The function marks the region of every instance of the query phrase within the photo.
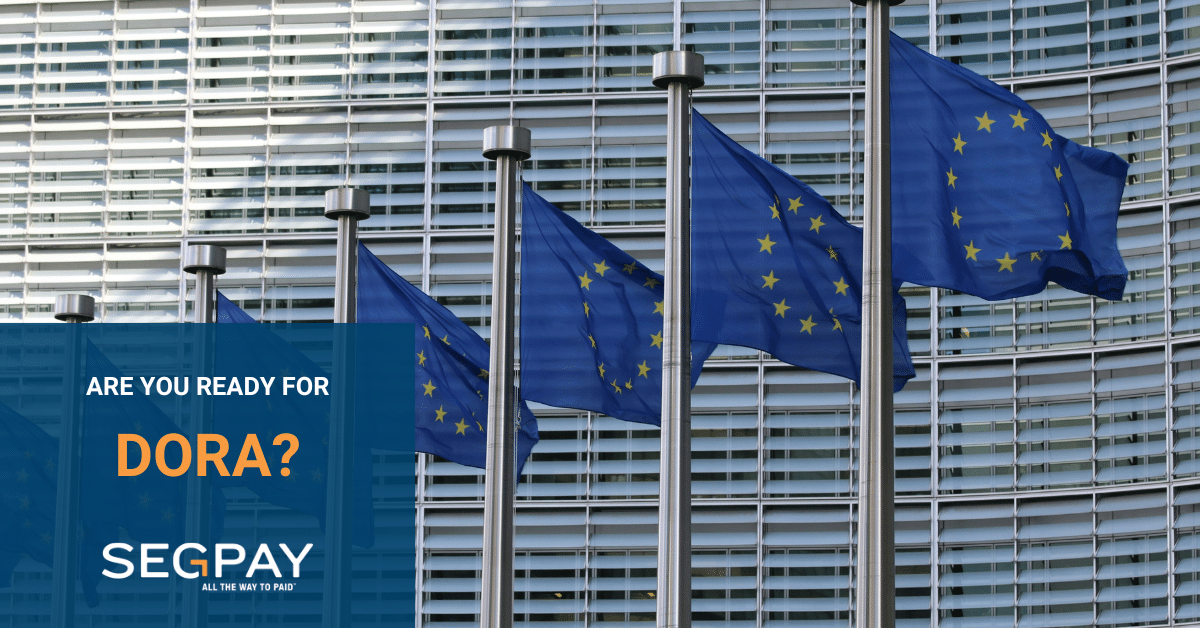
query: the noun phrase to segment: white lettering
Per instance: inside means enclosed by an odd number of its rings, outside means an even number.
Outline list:
[[[103,550],[103,557],[108,561],[125,567],[125,572],[114,572],[107,569],[103,570],[102,574],[109,578],[118,579],[123,579],[128,577],[134,573],[135,569],[134,564],[129,560],[112,555],[113,550],[118,549],[128,552],[132,552],[133,548],[129,545],[124,543],[112,543],[105,546]]]
[[[246,575],[247,578],[252,577],[255,571],[261,569],[270,569],[276,578],[282,577],[280,571],[270,550],[268,545],[264,543],[260,545],[252,561],[252,563]],[[260,558],[265,558],[265,562],[260,563]]]
[[[163,543],[143,543],[140,548],[141,560],[141,572],[140,576],[144,578],[164,578],[169,577],[169,573],[165,571],[158,572],[150,570],[149,566],[152,564],[164,563],[163,557],[150,557],[150,550],[168,549],[170,545]]]
[[[214,561],[215,567],[215,577],[219,578],[222,577],[222,568],[227,565],[231,566],[239,564],[243,562],[245,557],[245,550],[241,545],[235,544],[227,544],[219,543],[215,545],[216,556]],[[236,560],[225,560],[223,551],[228,549],[236,550]]]

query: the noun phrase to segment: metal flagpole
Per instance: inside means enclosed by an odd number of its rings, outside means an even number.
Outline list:
[[[516,479],[516,425],[517,403],[514,382],[515,229],[518,191],[517,163],[530,158],[531,134],[528,128],[506,125],[489,127],[483,133],[483,157],[496,161],[496,190],[492,286],[493,290],[489,370],[483,549],[482,590],[480,615],[482,628],[511,628],[513,620],[513,507]]]
[[[196,275],[193,320],[197,323],[216,323],[216,276],[226,273],[226,251],[223,247],[208,245],[191,245],[185,250],[183,271]],[[187,476],[187,505],[185,524],[185,539],[190,542],[207,543],[212,535],[210,530],[212,491],[210,479],[194,473]],[[203,628],[208,625],[207,598],[199,589],[199,584],[192,583],[184,588],[182,596],[181,625],[185,628]],[[212,329],[204,329],[197,338],[195,370],[199,375],[210,375],[215,361]],[[197,396],[193,399],[192,434],[212,433],[212,402],[209,396]]]
[[[197,275],[194,302],[194,323],[216,323],[216,290],[215,277],[226,272],[226,251],[223,247],[208,245],[190,245],[185,252],[183,272]]]
[[[354,369],[352,326],[340,325],[335,332],[334,344],[333,384],[328,452],[325,553],[324,559],[323,624],[326,628],[348,628],[351,623],[351,557],[353,489],[354,427],[352,386]],[[358,221],[370,218],[370,194],[362,189],[340,188],[326,191],[325,217],[337,220],[338,228],[336,255],[334,307],[334,323],[356,323]]]
[[[865,168],[863,301],[860,406],[858,539],[856,609],[856,628],[893,628],[895,624],[894,480],[892,273],[891,269],[889,52],[889,5],[899,4],[903,0],[852,0],[866,7]]]
[[[700,54],[682,51],[657,53],[653,58],[653,84],[667,90],[667,169],[665,240],[663,367],[657,571],[657,626],[661,628],[687,627],[691,625],[691,545],[690,356],[690,242],[691,90],[704,85],[704,60]]]
[[[66,335],[63,407],[59,439],[59,457],[57,483],[53,565],[51,622],[52,628],[69,628],[75,624],[75,587],[78,573],[80,538],[80,494],[82,455],[82,410],[77,393],[81,384],[82,366],[85,351],[83,329],[70,329]],[[95,302],[90,295],[65,294],[57,296],[53,316],[58,320],[70,323],[84,323],[94,320]]]

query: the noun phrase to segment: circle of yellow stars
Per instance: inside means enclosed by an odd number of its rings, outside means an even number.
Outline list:
[[[1014,266],[1020,259],[1013,258],[1010,251],[1004,251],[1003,257],[993,258],[997,264],[997,272],[1014,272]],[[992,126],[998,122],[990,117],[986,110],[982,116],[974,116],[978,124],[976,131],[992,133]],[[975,245],[973,239],[963,246],[966,260],[981,261],[978,257],[983,249]],[[1022,111],[1018,110],[1015,114],[1008,114],[1012,121],[1012,128],[1026,131],[1026,124],[1031,120],[1024,116]],[[965,156],[964,148],[969,144],[960,133],[949,140],[954,143],[950,154],[957,153]],[[961,229],[964,217],[956,205],[950,215],[953,227]],[[1073,244],[1069,232],[1057,236],[1060,242],[1059,250],[1070,250]],[[1040,133],[1041,145],[1053,150],[1053,139],[1048,128]],[[947,178],[947,187],[957,190],[956,184],[960,176],[954,173],[954,169],[950,168],[945,174]],[[1061,164],[1052,168],[1057,181],[1064,177]],[[1043,251],[1030,252],[1029,262],[1040,261]],[[1064,203],[1066,215],[1070,217],[1070,208],[1068,203]]]
[[[652,367],[648,364],[648,360],[644,360],[635,366],[638,370],[638,375],[626,378],[623,383],[618,376],[608,380],[611,369],[603,362],[597,363],[597,373],[602,384],[607,387],[611,387],[615,396],[634,389],[635,382],[639,377],[649,379]],[[632,260],[631,262],[620,264],[622,273],[631,277],[637,272],[642,273],[642,286],[653,290],[663,283],[648,270]],[[615,268],[608,265],[606,260],[602,259],[592,264],[596,277],[591,277],[591,271],[585,270],[583,274],[576,276],[580,283],[580,289],[590,292],[592,283],[599,279],[605,279],[606,272]],[[661,330],[651,335],[649,340],[650,346],[662,349],[664,338]],[[653,313],[665,315],[664,301],[655,301]],[[586,299],[583,303],[585,318],[589,318],[593,309]],[[589,333],[587,338],[593,350],[598,349],[595,337]]]
[[[781,298],[778,303],[769,298],[774,308],[774,315],[787,320],[788,316],[787,312],[794,307],[787,304],[786,298]],[[770,269],[767,275],[761,275],[763,283],[759,288],[773,291],[781,278],[775,276],[774,270]],[[773,248],[778,242],[772,240],[768,232],[763,238],[758,238],[759,248],[758,252],[773,255]],[[809,222],[809,231],[819,235],[822,227],[827,226],[819,212],[814,216],[806,216]],[[806,333],[811,336],[819,323],[814,320],[814,315],[810,314],[807,318],[798,320],[801,326],[800,333]],[[835,295],[850,296],[847,291],[850,286],[843,276],[832,282]],[[787,210],[798,216],[803,205],[802,197],[790,198]],[[833,331],[844,331],[841,323],[832,309],[830,309],[830,320]],[[777,198],[774,204],[768,206],[772,219],[781,219],[778,208],[781,204]],[[826,249],[830,260],[835,261],[839,260],[839,253],[829,244]]]

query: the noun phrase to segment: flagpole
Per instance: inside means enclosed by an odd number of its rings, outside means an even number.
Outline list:
[[[329,462],[327,469],[324,573],[323,592],[323,625],[327,628],[348,628],[351,623],[351,579],[354,435],[353,396],[353,342],[350,325],[336,325],[334,340],[333,387],[331,401],[331,416],[328,448]],[[325,216],[338,223],[336,254],[334,306],[334,323],[356,323],[356,304],[358,221],[370,218],[370,194],[362,189],[338,188],[326,191]]]
[[[80,496],[82,449],[82,410],[78,394],[81,381],[81,363],[84,353],[82,329],[76,328],[66,332],[63,408],[59,438],[59,456],[57,480],[52,591],[51,624],[52,628],[69,628],[75,624],[75,585],[78,575],[80,536]],[[54,318],[69,323],[84,323],[94,320],[95,303],[93,298],[87,295],[66,294],[55,297]]]
[[[214,323],[216,319],[216,276],[226,273],[226,251],[223,247],[208,245],[191,245],[185,250],[183,272],[196,275],[193,319],[195,323]],[[185,539],[191,542],[207,543],[212,535],[210,531],[212,491],[210,479],[190,473],[187,478],[187,504],[185,524]],[[199,590],[199,584],[185,585],[182,595],[181,624],[184,628],[203,628],[208,625],[207,596]],[[199,375],[210,375],[215,360],[212,329],[200,329],[201,333],[193,336],[197,340],[195,369]],[[191,433],[212,433],[212,397],[198,396],[194,400]]]
[[[496,186],[490,353],[488,383],[488,402],[481,602],[480,619],[482,628],[511,628],[513,620],[513,572],[514,550],[513,506],[515,494],[516,421],[517,403],[514,386],[515,248],[516,197],[519,186],[516,164],[531,157],[531,134],[528,128],[506,125],[489,127],[483,133],[483,157],[496,161]]]
[[[702,55],[684,51],[668,51],[653,56],[653,84],[667,90],[667,167],[665,238],[663,366],[657,573],[657,626],[661,628],[691,627],[691,547],[690,300],[690,243],[691,91],[704,85],[704,61]]]
[[[858,541],[856,608],[856,628],[894,628],[895,618],[893,360],[890,183],[889,7],[904,0],[851,0],[866,7],[865,164],[863,301],[860,404]]]
[[[223,247],[208,245],[190,245],[185,252],[183,269],[185,273],[196,274],[193,321],[197,323],[216,323],[216,292],[215,277],[226,272],[226,251]]]

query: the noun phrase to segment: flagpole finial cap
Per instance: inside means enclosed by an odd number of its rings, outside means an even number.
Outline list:
[[[183,268],[184,272],[193,274],[203,271],[209,271],[216,275],[220,275],[226,273],[226,249],[220,246],[208,245],[189,245],[185,252]]]
[[[652,63],[654,85],[665,89],[669,84],[677,82],[685,83],[690,88],[695,89],[704,85],[704,57],[698,53],[683,51],[667,51],[655,54]]]
[[[94,321],[95,303],[94,298],[88,295],[72,294],[61,294],[56,297],[54,308],[54,318],[61,321],[80,323]]]
[[[506,125],[487,127],[483,132],[483,148],[482,153],[485,158],[495,160],[502,156],[512,156],[521,161],[529,159],[531,155],[531,131],[525,127]]]
[[[867,6],[869,3],[883,0],[851,0],[851,3],[858,6]],[[888,0],[888,6],[896,6],[903,3],[905,0]]]
[[[324,213],[327,218],[336,219],[344,215],[360,220],[370,218],[370,193],[365,190],[353,188],[336,188],[325,191],[325,209]]]

